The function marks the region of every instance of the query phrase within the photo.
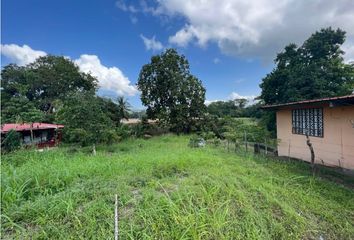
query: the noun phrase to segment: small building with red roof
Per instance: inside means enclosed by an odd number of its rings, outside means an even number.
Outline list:
[[[35,144],[39,148],[56,146],[61,140],[61,135],[62,137],[61,131],[64,127],[64,125],[57,124],[41,123],[35,122],[37,123],[25,123],[21,124],[11,123],[1,125],[1,138],[3,139],[10,130],[13,130],[21,134],[22,142],[23,145],[28,145]]]

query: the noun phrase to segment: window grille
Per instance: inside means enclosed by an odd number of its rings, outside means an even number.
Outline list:
[[[296,109],[292,110],[292,133],[295,134],[299,134],[306,135],[307,132],[309,136],[322,137],[323,137],[323,109],[321,108],[307,108],[305,109]]]

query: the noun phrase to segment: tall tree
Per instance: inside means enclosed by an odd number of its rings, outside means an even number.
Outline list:
[[[118,97],[117,100],[118,115],[119,121],[120,123],[120,120],[125,119],[127,120],[129,118],[130,106],[126,99],[123,97]]]
[[[61,102],[73,92],[94,91],[97,86],[97,80],[93,77],[91,75],[80,72],[78,67],[71,60],[61,56],[56,56],[49,55],[39,58],[34,62],[22,67],[12,64],[4,67],[1,72],[2,83],[1,100],[2,109],[5,111],[12,98],[17,98],[26,99],[32,103],[33,103],[36,108],[48,114],[52,114],[55,109],[55,103]]]
[[[353,92],[354,88],[354,65],[345,63],[343,59],[343,52],[340,47],[345,42],[345,32],[340,29],[335,30],[331,28],[325,28],[315,33],[299,47],[293,43],[285,47],[284,51],[278,54],[275,60],[276,66],[274,70],[263,79],[261,84],[262,92],[260,98],[267,104],[283,103],[287,102],[296,101],[349,94]]]
[[[148,117],[159,120],[170,125],[172,130],[178,132],[187,132],[191,131],[194,123],[198,118],[202,117],[205,110],[205,89],[202,84],[202,82],[190,73],[188,60],[183,55],[179,55],[175,49],[168,49],[160,55],[153,56],[150,63],[143,66],[140,73],[138,81],[138,88],[141,92],[141,98],[142,102],[147,108],[147,113]]]

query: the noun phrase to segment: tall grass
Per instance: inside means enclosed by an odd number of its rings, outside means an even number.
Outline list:
[[[163,136],[147,140],[128,140],[117,145],[97,147],[97,156],[92,156],[89,149],[64,148],[43,152],[21,151],[2,157],[1,211],[1,223],[2,238],[8,239],[112,239],[114,228],[114,194],[119,194],[120,235],[122,239],[320,239],[354,239],[354,193],[352,189],[320,177],[312,177],[306,164],[300,163],[281,162],[245,154],[236,155],[219,148],[208,147],[199,149],[188,147],[188,136]]]

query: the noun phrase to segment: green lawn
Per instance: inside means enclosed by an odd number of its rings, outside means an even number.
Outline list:
[[[114,227],[114,195],[119,194],[120,239],[322,239],[354,239],[354,189],[320,177],[313,178],[309,172],[308,166],[302,163],[284,162],[242,154],[229,153],[221,148],[208,147],[201,149],[188,148],[189,137],[164,136],[146,140],[129,140],[113,146],[98,147],[96,156],[90,155],[87,149],[62,148],[45,152],[24,151],[3,156],[2,161],[1,207],[2,213],[1,223],[2,239],[112,239]]]

